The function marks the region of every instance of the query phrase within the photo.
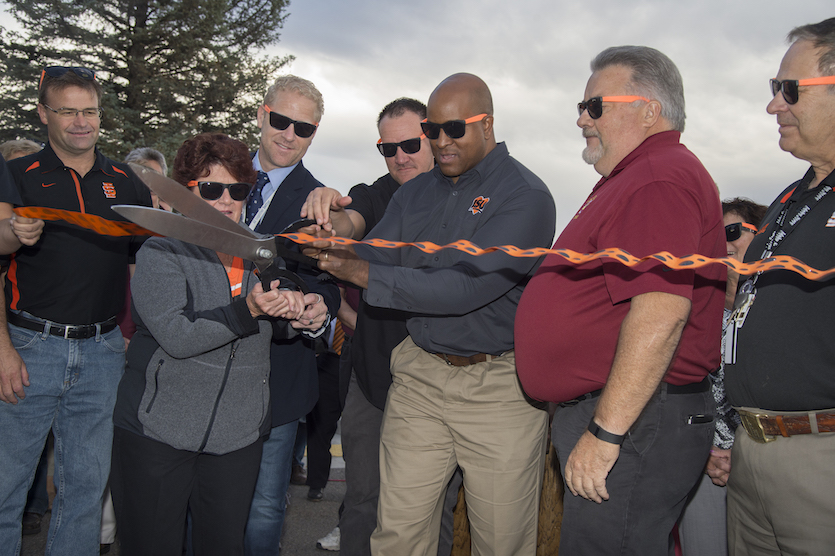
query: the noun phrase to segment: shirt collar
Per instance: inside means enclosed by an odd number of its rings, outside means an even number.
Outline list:
[[[277,189],[286,178],[301,162],[301,161],[291,166],[284,168],[276,168],[268,172],[266,172],[269,178],[269,182],[262,191],[262,196],[266,199],[269,193]],[[259,158],[260,148],[253,158],[253,168],[258,171],[263,171]]]
[[[648,137],[637,147],[620,161],[612,171],[609,176],[603,177],[601,179],[595,187],[596,188],[613,178],[639,157],[648,151],[663,146],[671,146],[680,144],[680,140],[681,132],[674,130],[668,130],[651,135]]]
[[[453,184],[451,178],[444,175],[436,163],[434,170],[439,178],[447,181],[451,187],[458,188],[465,186],[472,182],[476,183],[480,183],[486,179],[498,166],[500,166],[509,155],[505,142],[500,142],[475,166],[460,176],[457,182]]]

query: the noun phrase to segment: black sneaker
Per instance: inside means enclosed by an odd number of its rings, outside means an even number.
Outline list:
[[[41,530],[42,516],[33,512],[24,512],[22,520],[22,535],[35,535],[39,534]]]
[[[313,488],[311,487],[307,495],[308,500],[317,502],[323,500],[323,489],[319,488]]]

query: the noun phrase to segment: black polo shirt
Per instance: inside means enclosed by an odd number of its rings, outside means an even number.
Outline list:
[[[360,297],[357,313],[357,326],[352,343],[351,352],[352,364],[360,389],[370,403],[380,409],[384,409],[388,390],[391,383],[390,360],[392,350],[409,335],[406,328],[406,313],[395,309],[381,308],[369,305]],[[349,208],[358,212],[366,221],[366,235],[381,220],[392,197],[400,186],[388,173],[369,186],[362,184],[353,187],[349,192],[352,202]]]
[[[61,221],[47,221],[40,240],[32,247],[22,246],[12,257],[5,285],[6,305],[12,309],[26,311],[38,317],[63,324],[89,324],[103,321],[116,315],[123,306],[128,265],[144,238],[104,236]],[[109,207],[118,204],[136,204],[151,206],[149,191],[127,166],[110,160],[96,150],[96,160],[91,170],[84,176],[65,166],[48,144],[42,151],[7,163],[18,191],[0,188],[0,201],[18,205],[54,208],[95,215],[111,220],[125,221]]]
[[[776,411],[797,411],[827,409],[835,407],[835,281],[832,276],[815,282],[789,270],[771,270],[758,277],[756,297],[742,326],[738,331],[736,363],[725,365],[725,386],[730,404]],[[811,168],[804,178],[786,189],[769,208],[760,227],[761,231],[750,244],[745,257],[746,263],[760,259],[767,241],[783,208],[788,206],[786,221],[790,222],[808,202],[812,208],[774,251],[773,255],[790,255],[815,268],[823,270],[835,267],[835,191],[830,192],[813,206],[814,198],[826,186],[835,187],[835,171],[812,190],[807,189],[813,175]]]

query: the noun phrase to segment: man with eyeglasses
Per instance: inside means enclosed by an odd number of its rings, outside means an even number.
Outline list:
[[[13,347],[22,360],[16,372],[23,388],[0,404],[0,464],[5,478],[0,483],[0,545],[15,553],[20,550],[21,517],[31,479],[51,427],[55,437],[56,492],[49,532],[48,554],[97,554],[99,543],[102,497],[109,476],[113,407],[125,360],[125,343],[115,318],[123,306],[128,266],[141,243],[141,238],[107,237],[62,223],[47,222],[39,239],[32,245],[26,243],[12,255],[5,290],[8,329],[0,326],[0,344],[6,352]],[[37,111],[42,123],[46,125],[49,142],[43,150],[8,163],[17,188],[0,192],[0,200],[18,205],[48,207],[98,216],[110,220],[123,220],[109,208],[116,204],[151,205],[149,191],[133,174],[127,165],[108,159],[96,149],[101,115],[101,88],[92,69],[54,66],[43,69],[39,85]]]
[[[349,556],[370,556],[370,537],[376,526],[380,479],[379,466],[380,433],[387,394],[392,381],[390,369],[391,351],[407,337],[406,314],[400,310],[370,306],[354,288],[349,294],[349,301],[357,300],[356,329],[352,338],[343,349],[343,355],[348,351],[347,371],[342,380],[348,379],[343,409],[341,435],[346,468],[346,491],[339,521],[340,553]],[[311,192],[300,215],[315,219],[319,225],[339,236],[361,240],[381,220],[392,197],[403,184],[433,168],[434,160],[429,142],[421,128],[421,121],[427,117],[426,106],[420,101],[409,98],[399,98],[386,105],[379,114],[377,121],[380,138],[376,145],[390,172],[370,185],[360,184],[351,188],[348,198],[331,188],[318,188]],[[450,484],[437,554],[449,554],[452,541],[452,511],[461,481],[459,472]]]
[[[535,554],[538,507],[544,464],[547,413],[528,401],[519,388],[514,361],[513,318],[521,291],[537,265],[537,259],[512,257],[500,251],[477,257],[453,248],[428,254],[414,247],[391,249],[364,247],[344,248],[317,241],[319,267],[365,289],[368,305],[405,311],[409,335],[391,353],[392,382],[385,407],[381,433],[378,525],[371,538],[372,555],[430,554],[436,551],[443,499],[450,479],[458,464],[463,471],[474,554]],[[506,144],[495,142],[492,96],[486,84],[475,75],[462,73],[449,76],[432,92],[422,129],[429,141],[438,166],[406,183],[395,193],[370,237],[407,242],[429,241],[441,245],[464,239],[483,247],[513,244],[524,248],[548,245],[554,232],[555,208],[546,185],[509,155]]]
[[[324,111],[322,95],[311,81],[292,75],[286,75],[278,78],[269,88],[257,112],[257,122],[261,131],[259,147],[253,158],[253,166],[258,172],[258,178],[246,206],[245,223],[258,233],[278,233],[297,220],[302,206],[309,193],[321,185],[305,167],[302,160],[313,140]],[[248,520],[245,538],[245,553],[252,556],[278,555],[292,465],[292,455],[299,420],[310,412],[318,399],[318,379],[315,353],[312,346],[300,336],[289,340],[273,340],[270,357],[271,430],[263,446],[261,465]],[[313,293],[318,293],[317,302],[307,306],[305,318],[314,320],[326,312],[333,317],[339,308],[340,296],[335,284],[318,280],[314,274],[289,262],[287,267],[304,278]],[[312,332],[313,336],[324,333],[331,319],[326,318],[322,329]]]
[[[691,488],[695,486],[707,460],[713,434],[714,407],[707,375],[719,365],[725,274],[724,266],[672,271],[653,260],[631,268],[608,258],[576,266],[556,255],[548,255],[523,294],[516,320],[516,339],[520,380],[531,397],[557,403],[551,431],[566,485],[560,552],[573,555],[629,554],[666,555],[672,545],[671,532]],[[589,254],[605,248],[621,248],[638,258],[665,250],[679,257],[695,253],[713,257],[724,257],[726,249],[721,207],[714,181],[696,157],[679,142],[685,119],[683,85],[679,71],[668,57],[654,49],[635,45],[608,48],[595,57],[577,122],[587,143],[582,157],[603,176],[553,246]]]
[[[831,555],[835,541],[832,517],[835,513],[835,383],[832,366],[835,355],[831,334],[835,324],[835,279],[811,281],[795,273],[778,270],[742,278],[725,347],[725,385],[729,402],[739,411],[743,428],[738,427],[731,455],[732,465],[728,482],[728,540],[731,555]],[[778,119],[780,148],[811,164],[805,175],[783,191],[769,207],[745,256],[747,262],[777,255],[789,255],[819,270],[835,267],[835,134],[835,17],[795,28],[787,35],[791,45],[783,58],[776,78],[771,81],[773,96],[766,110]]]

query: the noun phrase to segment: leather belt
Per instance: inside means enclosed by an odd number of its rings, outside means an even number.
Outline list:
[[[99,330],[102,334],[112,331],[117,325],[115,316],[100,323],[84,325],[66,325],[53,323],[45,320],[27,317],[20,314],[9,311],[7,315],[8,322],[16,326],[34,331],[41,332],[45,330],[51,335],[63,337],[65,339],[87,339],[95,336]]]
[[[664,382],[660,383],[656,391],[656,394],[664,390],[668,394],[674,395],[700,393],[706,392],[710,389],[711,385],[710,379],[706,376],[703,380],[697,383],[693,383],[682,385],[675,385]],[[592,392],[585,394],[574,399],[558,403],[559,406],[564,408],[573,406],[585,400],[596,398],[601,395],[603,389],[599,389]]]
[[[480,353],[469,356],[460,356],[451,354],[437,353],[433,353],[431,354],[443,360],[447,365],[460,367],[473,365],[479,363],[489,361],[498,356],[494,356],[489,354]],[[513,350],[510,350],[500,355],[508,353]]]
[[[771,412],[753,408],[736,408],[740,416],[744,429],[753,440],[759,443],[765,443],[773,441],[780,436],[787,437],[796,435],[835,432],[835,409],[829,409],[817,411]]]

